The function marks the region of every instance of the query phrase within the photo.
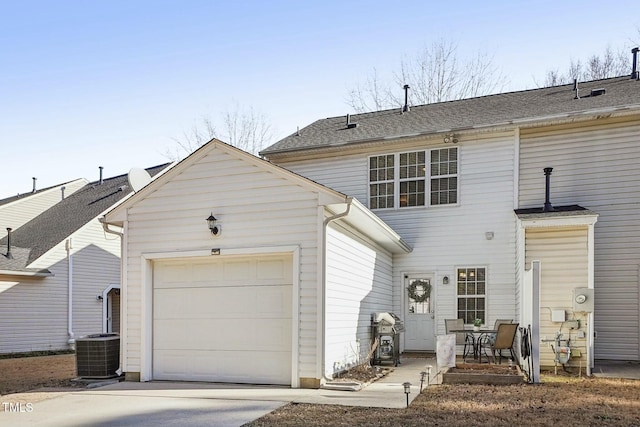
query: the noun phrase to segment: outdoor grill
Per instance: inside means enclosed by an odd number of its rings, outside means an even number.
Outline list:
[[[400,350],[399,339],[400,333],[404,332],[404,325],[401,319],[393,313],[389,312],[382,312],[372,314],[372,342],[379,341],[372,358],[372,364],[375,365],[385,362],[392,362],[396,367],[400,362]]]

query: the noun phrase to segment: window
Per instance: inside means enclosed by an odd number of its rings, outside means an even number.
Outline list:
[[[370,192],[370,209],[390,208],[394,206],[394,155],[384,155],[370,158],[369,172]]]
[[[472,324],[476,318],[482,319],[485,324],[486,316],[485,306],[486,294],[486,268],[458,268],[457,273],[458,314],[457,317],[464,319],[464,324]]]
[[[416,151],[403,153],[373,156],[369,160],[369,207],[373,209],[396,208],[423,206],[430,200],[430,205],[437,205],[456,204],[458,200],[457,193],[457,178],[458,162],[457,148],[446,148],[427,151]],[[429,156],[429,178],[427,181],[427,156]]]
[[[425,202],[425,151],[417,151],[419,152],[401,153],[399,157],[400,168],[399,166],[400,200],[400,207],[415,206],[424,206]]]
[[[431,205],[436,205],[453,204],[457,203],[457,171],[458,167],[457,158],[457,148],[446,148],[448,149],[431,150]]]

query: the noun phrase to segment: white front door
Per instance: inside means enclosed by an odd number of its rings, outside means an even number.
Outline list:
[[[435,351],[435,289],[432,288],[433,281],[431,276],[424,275],[422,276],[410,276],[405,279],[404,293],[406,298],[405,303],[406,310],[405,315],[405,350]]]

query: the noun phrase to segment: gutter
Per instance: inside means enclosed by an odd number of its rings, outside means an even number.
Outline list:
[[[34,272],[25,271],[11,270],[0,270],[0,275],[15,276],[39,277],[52,277],[56,275],[47,270],[40,271]]]
[[[68,273],[68,339],[67,343],[71,350],[75,350],[75,338],[73,330],[73,257],[71,253],[73,248],[72,243],[72,238],[68,238],[65,243],[65,248],[67,253]]]
[[[327,228],[330,223],[341,218],[348,216],[350,211],[353,200],[353,197],[345,196],[346,209],[344,212],[325,218],[323,222],[322,237],[321,271],[321,320],[320,324],[322,329],[321,334],[321,382],[331,381],[332,379],[326,377],[325,363],[326,363],[326,284],[327,235]]]
[[[115,231],[110,229],[109,226],[110,225],[106,220],[104,217],[100,217],[99,219],[98,217],[99,222],[102,224],[103,230],[107,233],[111,234],[116,235],[122,238],[124,234],[125,233]]]

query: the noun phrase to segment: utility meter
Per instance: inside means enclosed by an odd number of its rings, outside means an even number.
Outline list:
[[[574,288],[573,291],[573,312],[593,312],[594,308],[594,290],[590,288]]]

